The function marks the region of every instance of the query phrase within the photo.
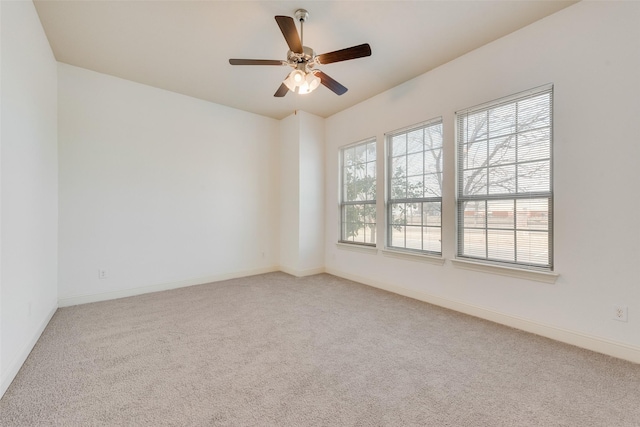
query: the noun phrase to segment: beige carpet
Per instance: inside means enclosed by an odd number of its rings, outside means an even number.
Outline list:
[[[563,344],[324,274],[300,279],[281,273],[269,274],[99,303],[59,309],[0,404],[0,426],[165,426],[640,426],[640,366]]]

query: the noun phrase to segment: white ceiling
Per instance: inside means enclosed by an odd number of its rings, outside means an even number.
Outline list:
[[[58,61],[266,116],[280,119],[299,109],[323,117],[327,117],[397,85],[570,5],[576,1],[361,1],[154,1],[36,0],[35,5],[55,56]],[[274,19],[275,14],[293,16],[297,8],[307,9],[311,17],[304,27],[304,44],[320,54],[364,43],[371,44],[372,56],[318,67],[350,90],[340,97],[322,86],[309,95],[287,94],[283,99],[272,96],[291,68],[284,66],[230,66],[228,58],[285,59],[288,47]]]

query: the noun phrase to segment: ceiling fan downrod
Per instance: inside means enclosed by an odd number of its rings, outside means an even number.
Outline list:
[[[297,9],[294,15],[296,19],[300,22],[300,40],[302,45],[304,46],[303,39],[303,26],[305,21],[309,18],[309,14],[307,10],[303,9]]]

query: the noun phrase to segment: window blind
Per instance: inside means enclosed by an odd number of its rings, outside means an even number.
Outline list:
[[[548,85],[456,113],[457,143],[457,255],[461,257],[510,264],[525,268],[552,269],[553,194],[552,187],[553,87]]]
[[[441,254],[442,178],[442,152],[443,138],[441,117],[410,127],[386,134],[388,156],[387,161],[387,247]]]

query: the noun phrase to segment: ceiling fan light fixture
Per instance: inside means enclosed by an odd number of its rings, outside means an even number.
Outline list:
[[[296,88],[300,86],[305,80],[305,74],[303,71],[296,69],[291,72],[284,81],[284,84],[288,87],[291,92],[296,92]]]
[[[320,79],[311,72],[305,72],[299,69],[296,69],[291,72],[283,82],[291,92],[302,94],[308,94],[317,88],[321,83]]]
[[[309,84],[305,81],[302,85],[299,86],[297,94],[302,94],[302,95],[310,93],[312,91],[310,88]]]
[[[299,70],[295,70],[291,73],[291,77],[293,81],[296,85],[300,85],[304,82],[305,78],[304,72]]]
[[[308,72],[305,79],[305,83],[300,87],[299,93],[309,93],[315,90],[320,85],[321,81],[313,72]],[[303,87],[307,91],[303,92]]]

